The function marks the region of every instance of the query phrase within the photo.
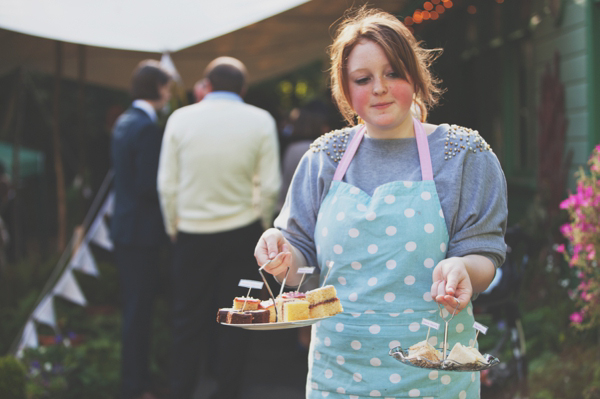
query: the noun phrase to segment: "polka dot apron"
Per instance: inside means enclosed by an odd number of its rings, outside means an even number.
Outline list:
[[[384,398],[479,398],[479,373],[420,369],[402,364],[387,354],[390,349],[399,345],[406,348],[426,338],[428,328],[421,324],[423,317],[441,324],[439,330],[431,329],[428,342],[437,347],[443,344],[444,326],[438,307],[430,295],[433,267],[446,256],[448,234],[433,177],[427,138],[421,123],[414,119],[415,132],[423,177],[422,181],[395,181],[377,187],[372,196],[342,180],[364,134],[364,127],[355,135],[337,169],[330,189],[320,208],[314,234],[322,284],[329,260],[334,262],[326,284],[334,284],[345,312],[313,325],[307,386],[307,398],[353,399],[379,397]],[[472,306],[470,302],[466,309],[454,317],[449,325],[448,348],[456,343],[471,344],[475,337]]]

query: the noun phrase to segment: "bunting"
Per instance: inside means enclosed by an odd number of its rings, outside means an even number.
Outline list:
[[[77,249],[69,265],[73,270],[78,270],[86,274],[91,275],[97,277],[99,276],[99,272],[97,268],[96,263],[88,246],[85,242]]]
[[[86,306],[87,302],[82,292],[77,283],[77,282],[70,269],[67,268],[61,278],[60,278],[53,291],[53,294],[61,296],[65,299],[82,306]]]
[[[48,325],[54,328],[56,327],[56,321],[53,303],[53,296],[46,296],[40,303],[37,307],[33,314],[33,319],[38,322]]]
[[[109,251],[113,251],[113,244],[110,238],[109,231],[104,218],[104,214],[100,214],[96,219],[92,225],[90,229],[91,233],[91,241],[97,245]]]
[[[26,325],[23,332],[21,339],[18,346],[17,357],[21,357],[25,348],[38,348],[38,339],[36,329],[33,321],[29,321]]]

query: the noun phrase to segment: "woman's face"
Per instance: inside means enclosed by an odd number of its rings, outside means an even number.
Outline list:
[[[412,83],[400,77],[393,69],[382,48],[374,42],[369,40],[361,40],[353,49],[348,58],[348,83],[351,105],[355,112],[365,121],[370,136],[377,137],[408,137],[413,135],[411,114],[410,110],[413,99],[414,91]]]

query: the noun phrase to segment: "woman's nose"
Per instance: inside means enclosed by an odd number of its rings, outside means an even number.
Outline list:
[[[387,90],[387,86],[382,78],[378,78],[374,79],[373,93],[376,94],[383,94],[388,91]]]

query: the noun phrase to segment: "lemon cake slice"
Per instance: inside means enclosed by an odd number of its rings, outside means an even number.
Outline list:
[[[309,303],[309,318],[318,318],[331,316],[343,312],[343,308],[341,303],[337,297],[337,293],[335,287],[332,285],[329,285],[312,290],[306,292],[306,299]]]

